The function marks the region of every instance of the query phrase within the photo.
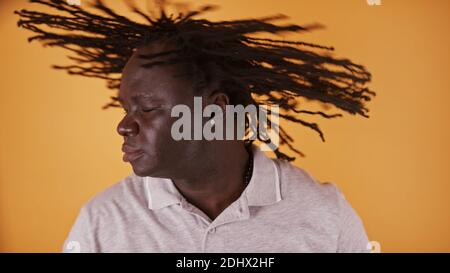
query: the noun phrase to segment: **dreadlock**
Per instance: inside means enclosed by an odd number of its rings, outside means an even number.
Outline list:
[[[90,6],[98,12],[94,13],[61,0],[31,0],[30,2],[47,6],[60,12],[55,14],[26,10],[14,11],[21,17],[17,25],[37,34],[27,41],[39,40],[45,46],[54,46],[64,48],[76,55],[67,57],[74,61],[73,65],[61,66],[53,65],[55,69],[65,70],[70,74],[106,79],[108,88],[117,90],[120,85],[120,78],[123,67],[136,49],[152,42],[170,39],[177,45],[176,49],[168,50],[161,53],[140,57],[149,59],[145,66],[173,64],[182,61],[187,63],[192,67],[191,78],[197,89],[201,89],[213,81],[229,94],[231,103],[245,105],[278,105],[280,109],[279,118],[305,126],[317,132],[324,142],[324,136],[317,123],[309,122],[300,117],[307,115],[316,115],[329,119],[342,116],[341,114],[327,114],[321,111],[298,110],[298,101],[300,97],[333,106],[350,114],[368,117],[364,102],[369,100],[376,94],[365,86],[371,79],[371,74],[361,65],[356,64],[349,60],[334,58],[328,53],[335,48],[297,41],[263,38],[257,38],[256,34],[280,34],[286,32],[303,32],[311,30],[319,26],[277,25],[272,22],[286,17],[282,15],[253,19],[212,22],[205,19],[194,19],[198,16],[215,8],[208,5],[176,16],[167,14],[162,3],[158,17],[143,13],[131,0],[126,2],[130,9],[145,20],[145,23],[136,22],[118,14],[100,0],[94,1]],[[305,155],[292,146],[293,138],[280,126],[279,130],[280,144],[286,146],[301,157]],[[296,157],[290,157],[276,148],[275,153],[278,158],[292,161]],[[102,108],[119,107],[116,96],[111,96],[111,101]],[[160,56],[170,57],[163,61],[151,61]],[[43,28],[60,30],[54,33]],[[321,54],[315,51],[326,51]]]

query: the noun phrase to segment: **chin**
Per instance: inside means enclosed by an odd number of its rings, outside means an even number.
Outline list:
[[[150,176],[148,173],[149,172],[144,171],[140,169],[133,168],[133,171],[136,175],[141,177]]]
[[[143,177],[148,176],[152,176],[154,175],[154,171],[153,171],[147,167],[148,168],[144,168],[140,166],[136,166],[132,165],[133,172],[137,175]]]
[[[155,177],[159,177],[158,172],[159,174],[159,169],[157,166],[157,164],[153,164],[150,162],[141,162],[137,163],[137,161],[135,164],[131,163],[133,171],[137,176],[143,177],[148,176]]]

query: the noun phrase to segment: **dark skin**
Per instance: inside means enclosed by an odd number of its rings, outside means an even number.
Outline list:
[[[140,176],[146,176],[170,178],[186,200],[201,210],[212,220],[240,196],[245,188],[243,179],[249,155],[242,140],[211,140],[185,140],[175,141],[171,135],[171,127],[178,117],[171,117],[171,108],[178,104],[189,105],[193,114],[194,95],[199,96],[194,91],[188,77],[177,77],[185,68],[182,64],[158,66],[143,69],[142,64],[147,62],[137,55],[157,53],[168,49],[171,45],[154,43],[137,50],[128,62],[123,71],[119,99],[126,113],[118,125],[117,130],[120,135],[124,137],[124,160],[130,162],[135,173]],[[206,90],[202,92],[203,107],[209,104],[219,105],[225,113],[225,106],[230,102],[227,95],[217,90]]]

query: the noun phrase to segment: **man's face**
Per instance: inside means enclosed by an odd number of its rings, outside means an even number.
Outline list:
[[[171,118],[172,107],[178,104],[188,105],[192,110],[193,104],[193,96],[192,83],[185,77],[175,77],[183,72],[180,65],[163,65],[145,68],[141,65],[150,61],[139,58],[135,53],[127,63],[123,71],[121,85],[119,93],[119,99],[126,113],[117,128],[118,133],[124,137],[124,160],[131,163],[134,172],[139,176],[172,177],[179,175],[181,171],[193,167],[201,150],[201,142],[185,141],[175,141],[171,135],[171,127],[177,118]],[[161,50],[160,46],[149,46],[138,50],[139,54],[156,53]]]

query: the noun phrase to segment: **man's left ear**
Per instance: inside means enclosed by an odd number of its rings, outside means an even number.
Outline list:
[[[230,100],[227,94],[224,93],[219,91],[216,91],[211,94],[210,93],[208,100],[210,105],[211,104],[215,104],[222,108],[223,113],[227,112],[226,111],[226,105],[228,105],[230,101]]]

